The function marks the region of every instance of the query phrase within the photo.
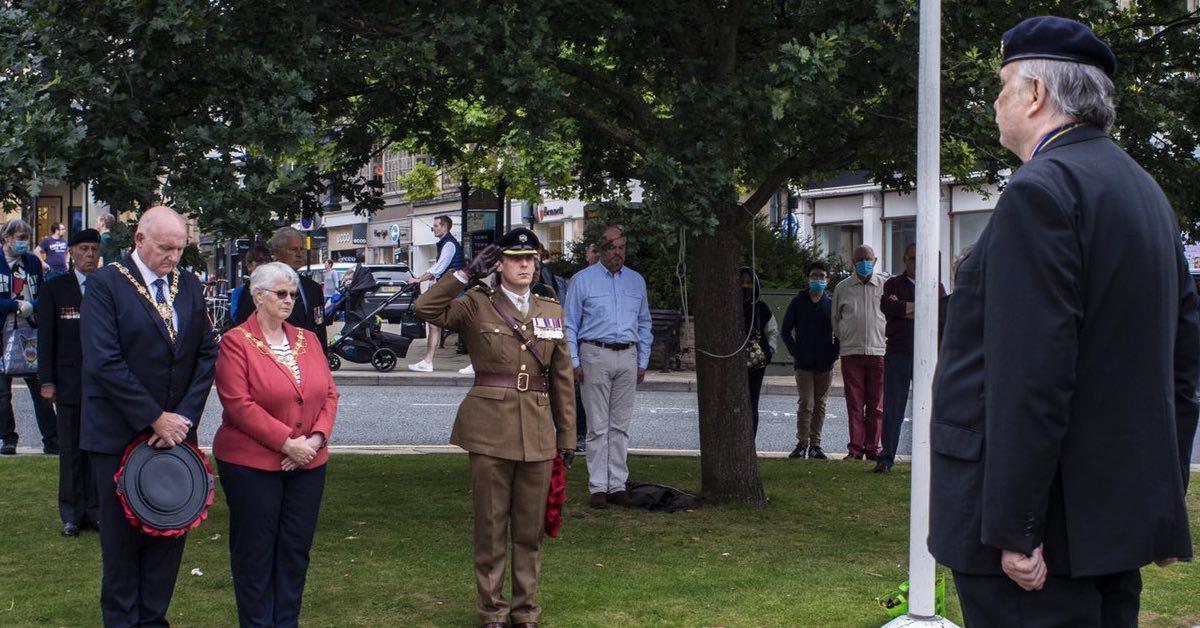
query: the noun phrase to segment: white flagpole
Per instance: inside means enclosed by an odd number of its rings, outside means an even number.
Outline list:
[[[938,290],[940,235],[940,53],[941,0],[920,0],[920,19],[917,167],[917,252],[915,315],[912,444],[912,476],[910,509],[908,614],[890,622],[887,626],[928,625],[949,626],[953,623],[935,615],[935,562],[927,547],[929,524],[930,461],[929,438],[932,407],[932,383],[937,360]]]

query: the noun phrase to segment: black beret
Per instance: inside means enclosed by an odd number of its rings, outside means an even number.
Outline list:
[[[97,230],[88,228],[77,232],[71,235],[68,241],[68,245],[72,247],[78,244],[85,243],[100,243],[100,235]]]
[[[1014,61],[1033,59],[1045,59],[1080,63],[1099,67],[1111,78],[1116,70],[1116,57],[1110,48],[1094,34],[1088,26],[1070,19],[1053,16],[1040,16],[1024,20],[1004,34],[1001,43],[1001,66]]]
[[[534,254],[538,253],[541,247],[538,239],[534,232],[527,228],[523,227],[516,227],[508,232],[497,241],[497,246],[503,250],[504,254],[509,255],[513,255]]]

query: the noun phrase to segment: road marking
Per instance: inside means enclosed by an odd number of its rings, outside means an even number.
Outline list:
[[[411,406],[422,407],[457,407],[461,404],[451,403],[412,403]]]

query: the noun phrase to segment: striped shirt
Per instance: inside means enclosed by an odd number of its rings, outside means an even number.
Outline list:
[[[269,343],[269,345],[277,360],[289,368],[296,382],[300,383],[300,371],[293,352],[285,336],[280,344]]]

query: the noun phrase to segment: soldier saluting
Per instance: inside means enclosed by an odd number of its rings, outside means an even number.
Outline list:
[[[539,246],[537,236],[527,228],[516,228],[478,254],[467,267],[444,277],[414,303],[416,314],[426,321],[463,335],[476,371],[474,384],[458,410],[450,442],[469,451],[474,509],[474,560],[477,588],[477,610],[485,626],[537,626],[541,611],[536,599],[541,545],[553,461],[557,453],[570,463],[575,445],[575,412],[573,373],[562,321],[562,309],[557,301],[532,294]],[[511,605],[503,596],[509,530],[511,529],[513,585]],[[494,290],[480,285],[456,300],[464,285],[491,273],[498,270],[499,284]]]

